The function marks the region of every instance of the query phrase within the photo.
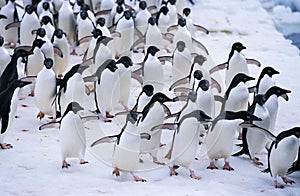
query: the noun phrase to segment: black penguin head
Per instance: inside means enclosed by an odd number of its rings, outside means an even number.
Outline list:
[[[106,22],[105,18],[101,17],[100,17],[96,20],[96,24],[98,24],[102,27],[105,26],[105,22]]]
[[[32,49],[34,49],[36,47],[41,48],[42,47],[45,42],[46,44],[46,41],[41,39],[35,39],[33,42]]]
[[[188,99],[192,101],[193,102],[195,102],[197,98],[197,93],[194,91],[190,91],[188,94]]]
[[[83,110],[85,109],[81,106],[80,105],[79,103],[75,102],[70,102],[67,107],[66,110],[65,114],[69,112],[69,111],[73,111],[76,115],[78,111]]]
[[[124,11],[124,16],[126,20],[129,20],[132,16],[132,11],[131,10],[128,10]]]
[[[152,16],[153,17],[149,17],[148,22],[148,24],[152,25],[153,27],[156,23],[156,18]]]
[[[183,52],[186,46],[184,41],[178,41],[176,45],[176,49],[177,48],[179,52]]]
[[[237,83],[241,82],[246,83],[246,82],[251,80],[255,80],[255,78],[249,76],[243,73],[240,73],[236,74],[232,80],[232,83],[236,82]]]
[[[201,66],[202,64],[203,66],[203,63],[208,59],[202,55],[198,55],[194,57],[194,61],[193,64],[197,63],[198,64]]]
[[[116,7],[116,11],[119,15],[120,14],[124,11],[123,6],[119,5]]]
[[[265,67],[262,71],[262,75],[266,75],[265,74],[269,76],[270,77],[271,77],[276,74],[279,74],[280,72],[276,70],[272,67],[268,66],[269,67]]]
[[[161,50],[155,46],[149,46],[147,50],[147,53],[153,55],[151,56],[155,56],[155,54],[159,51]]]
[[[261,105],[261,106],[265,104],[266,100],[266,96],[262,94],[259,94],[255,96],[254,100],[257,104]]]
[[[116,66],[116,62],[113,60],[112,59],[106,67],[107,68],[112,72],[114,72],[119,68]]]
[[[84,0],[77,0],[77,4],[80,6],[82,6],[84,4]]]
[[[201,70],[196,70],[193,74],[194,78],[198,80],[201,80],[203,78],[203,74]]]
[[[149,97],[153,95],[154,89],[153,85],[148,84],[146,85],[142,88],[142,92],[146,92],[144,93]]]
[[[240,52],[244,49],[246,49],[246,47],[242,45],[243,44],[239,42],[235,42],[232,46],[232,51],[235,51]]]
[[[0,35],[0,47],[2,47],[4,43],[4,39],[3,36]]]
[[[32,14],[34,11],[34,7],[31,5],[27,5],[25,8],[25,12],[29,14]]]
[[[145,10],[147,8],[147,4],[146,1],[140,1],[139,6],[139,7],[141,10]]]
[[[186,26],[186,19],[182,17],[181,16],[178,20],[178,25],[182,27]]]
[[[211,118],[211,117],[206,114],[206,113],[201,110],[199,110],[199,114],[197,120],[201,122],[207,122],[212,119]]]
[[[94,28],[92,32],[91,32],[94,38],[98,38],[99,36],[102,37],[102,31],[100,29]]]
[[[124,4],[124,0],[116,0],[116,4],[119,5],[123,5]]]
[[[49,2],[45,1],[46,2],[43,2],[42,6],[44,10],[48,10],[50,7],[50,6]]]
[[[53,65],[53,60],[50,58],[46,58],[44,61],[44,65],[47,69],[51,69]]]
[[[48,23],[52,24],[51,18],[48,16],[43,16],[41,20],[41,23],[47,25]]]
[[[88,18],[88,14],[86,10],[82,10],[81,12],[80,10],[80,16],[82,20],[86,20],[84,19]]]
[[[247,122],[256,121],[261,121],[262,119],[252,114],[247,111],[231,112],[233,111],[226,111],[225,115],[225,119],[230,120],[241,119]]]
[[[176,4],[176,0],[170,0],[168,1],[171,5],[175,5]]]
[[[208,80],[204,79],[202,80],[198,83],[197,91],[200,87],[203,91],[207,91],[209,89],[209,85],[210,85]]]
[[[291,129],[292,134],[296,136],[298,138],[300,138],[300,127],[295,127]],[[298,161],[299,161],[299,160],[298,159]]]
[[[64,33],[65,34],[62,29],[57,28],[56,30],[55,28],[54,35],[55,36],[60,39],[63,38]]]
[[[275,95],[278,97],[280,96],[284,98],[287,102],[289,99],[289,98],[287,94],[287,93],[291,93],[291,91],[286,89],[281,88],[277,86],[272,86],[274,87],[269,88],[267,92],[265,94],[266,98],[268,99],[270,96]]]
[[[150,101],[152,103],[156,102],[156,101],[160,103],[169,102],[173,101],[175,100],[168,97],[163,93],[159,92],[155,93],[157,94],[154,94]]]
[[[170,11],[169,10],[167,6],[163,6],[160,8],[160,12],[164,14],[164,15],[168,15],[166,14]]]
[[[90,8],[88,4],[83,3],[80,7],[81,12],[82,11],[86,11],[90,10]]]
[[[183,13],[185,16],[189,16],[191,12],[191,9],[189,8],[185,8],[183,9]]]
[[[133,63],[130,57],[126,56],[122,56],[117,62],[117,63],[121,63],[127,68],[133,65]]]
[[[36,34],[41,37],[45,37],[46,33],[45,29],[43,28],[38,28]]]

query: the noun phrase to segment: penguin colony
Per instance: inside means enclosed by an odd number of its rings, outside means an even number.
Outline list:
[[[73,2],[66,0],[54,1],[48,0],[19,2],[8,0],[6,4],[1,4],[0,17],[0,47],[1,53],[0,66],[1,128],[0,143],[1,149],[10,149],[13,145],[3,142],[16,113],[18,97],[23,86],[30,85],[30,96],[34,97],[39,112],[37,116],[40,120],[48,118],[47,123],[38,127],[43,130],[48,124],[59,123],[62,168],[70,167],[67,158],[78,157],[81,164],[85,164],[84,155],[87,146],[101,148],[103,142],[114,142],[112,158],[113,174],[119,176],[121,172],[131,173],[136,181],[147,181],[136,175],[140,164],[144,164],[141,154],[150,154],[153,163],[168,166],[170,175],[178,175],[177,168],[183,167],[189,170],[191,179],[200,179],[190,163],[195,160],[197,148],[201,145],[205,145],[210,163],[207,169],[218,169],[216,162],[220,159],[224,159],[223,170],[234,170],[230,163],[234,141],[241,139],[241,150],[233,156],[247,155],[255,165],[263,165],[255,155],[266,147],[268,151],[268,160],[266,172],[270,172],[276,188],[284,188],[276,179],[279,175],[286,184],[295,182],[286,177],[287,173],[299,170],[299,147],[300,127],[295,127],[274,135],[280,96],[288,102],[288,94],[292,91],[276,86],[274,76],[280,72],[271,67],[265,65],[258,77],[249,75],[252,65],[262,66],[257,60],[246,58],[242,52],[246,47],[240,42],[233,43],[228,59],[225,63],[215,66],[206,47],[196,39],[197,34],[207,35],[209,31],[201,26],[194,24],[190,15],[191,11],[184,0],[140,1],[108,0],[91,1],[77,0]],[[101,123],[112,124],[116,123],[115,118],[124,118],[118,134],[105,136],[96,140],[91,144],[86,143],[86,136],[83,117],[79,111],[84,111],[94,117]],[[169,150],[164,160],[158,160],[158,153],[164,145],[161,141],[162,132],[167,129],[173,131]],[[139,96],[131,96],[134,80],[138,82]],[[70,55],[75,55],[82,60],[79,64],[71,65]],[[93,111],[85,110],[87,97],[93,102]],[[214,78],[219,70],[225,70],[225,75],[220,79]],[[257,80],[256,86],[250,87],[250,80]],[[172,109],[176,104],[181,106],[179,112]],[[166,69],[170,65],[171,75],[166,76]],[[143,57],[136,61],[138,54]]]

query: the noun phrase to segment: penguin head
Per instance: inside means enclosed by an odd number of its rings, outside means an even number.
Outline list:
[[[266,96],[263,94],[259,94],[255,96],[254,100],[257,104],[261,105],[261,106],[265,104],[266,100]]]
[[[249,76],[243,73],[239,73],[237,74],[236,74],[232,80],[232,83],[237,83],[241,82],[246,83],[246,82],[251,80],[255,80],[255,78]]]
[[[45,29],[43,28],[38,28],[36,34],[41,37],[45,37],[46,33]]]
[[[148,21],[148,25],[149,23],[152,27],[153,26],[156,24],[156,18],[152,16],[153,17],[149,17]]]
[[[161,92],[156,92],[158,93],[154,94],[150,101],[152,103],[157,102],[161,103],[174,101],[175,100],[168,97],[163,93]]]
[[[87,4],[83,3],[80,7],[81,12],[82,11],[86,11],[90,10],[90,6]]]
[[[0,35],[0,47],[2,47],[4,43],[4,39],[3,36]]]
[[[163,15],[167,15],[169,11],[169,10],[167,6],[163,6],[161,7],[159,12],[165,14]]]
[[[116,66],[116,62],[113,60],[112,59],[106,67],[107,68],[112,72],[114,72],[119,68]]]
[[[252,114],[247,111],[231,112],[233,111],[226,111],[225,114],[225,119],[230,120],[241,119],[245,121],[246,122],[257,121],[261,121],[262,119]]]
[[[133,63],[130,57],[126,56],[122,56],[117,62],[117,63],[121,63],[127,68],[133,65]]]
[[[197,98],[197,92],[193,91],[190,91],[188,94],[188,100],[192,100],[190,101],[195,102]]]
[[[178,20],[178,25],[182,27],[186,26],[186,19],[182,17],[181,16]]]
[[[144,93],[149,97],[153,95],[154,89],[153,85],[149,84],[145,85],[142,89],[142,92],[146,92]]]
[[[106,22],[105,18],[101,17],[100,17],[96,20],[96,24],[98,24],[102,27],[105,26],[105,22]]]
[[[77,4],[80,6],[84,4],[84,0],[77,0]]]
[[[183,9],[183,13],[185,16],[189,16],[191,12],[191,9],[189,8],[185,8]]]
[[[211,119],[211,117],[206,114],[206,113],[201,110],[199,110],[198,116],[197,120],[201,122],[209,122]]]
[[[34,11],[34,7],[33,6],[29,4],[30,5],[26,5],[25,10],[26,13],[28,14],[32,14]]]
[[[159,51],[161,50],[155,46],[149,46],[147,50],[147,54],[152,54],[150,55],[155,56],[155,54]]]
[[[49,2],[45,1],[46,2],[43,2],[42,6],[44,10],[48,10],[50,7],[50,6]]]
[[[141,10],[145,10],[147,7],[147,2],[145,1],[140,1],[139,6],[139,7]]]
[[[123,6],[119,5],[116,7],[116,13],[121,14],[124,10]]]
[[[265,95],[267,99],[272,95],[276,95],[277,97],[281,96],[282,97],[287,101],[289,100],[289,98],[287,94],[287,93],[291,93],[291,91],[286,89],[281,88],[277,86],[272,86],[274,87],[269,88],[267,92],[266,91]]]
[[[102,31],[100,29],[94,28],[92,32],[91,32],[94,38],[98,38],[99,36],[102,37]]]
[[[175,5],[176,4],[176,0],[170,0],[168,1],[171,5]]]
[[[194,57],[193,65],[194,64],[196,63],[199,64],[200,66],[203,65],[203,63],[208,59],[202,55],[198,55]]]
[[[200,87],[203,91],[207,91],[209,89],[209,85],[210,85],[208,80],[204,79],[202,80],[198,83],[197,91]]]
[[[246,49],[245,45],[244,47],[243,44],[239,42],[235,42],[232,46],[232,51],[235,51],[240,52],[244,49]]]
[[[81,10],[80,12],[80,16],[82,20],[84,20],[88,18],[88,14],[86,10]]]
[[[32,46],[32,50],[36,47],[41,48],[42,47],[45,42],[46,44],[46,41],[41,39],[35,39],[33,42]]]
[[[119,5],[123,5],[124,4],[124,0],[116,0],[116,4]]]
[[[41,20],[41,24],[43,24],[47,25],[48,23],[52,24],[52,21],[50,17],[48,16],[43,16]]]
[[[193,75],[195,79],[200,80],[203,78],[203,74],[201,70],[198,70],[194,71]]]
[[[183,52],[186,46],[184,41],[178,41],[176,45],[176,49],[177,48],[179,52]]]
[[[276,74],[279,74],[280,72],[276,70],[272,67],[268,66],[269,67],[265,67],[262,71],[262,75],[266,75],[265,74],[269,76],[270,77],[271,77]]]
[[[298,138],[300,138],[300,127],[295,127],[291,129],[292,134],[296,136]]]
[[[85,109],[81,106],[80,105],[79,103],[75,102],[70,102],[67,107],[65,113],[66,115],[69,111],[73,111],[76,115],[78,111],[83,110]]]
[[[60,39],[63,38],[64,34],[65,34],[63,30],[58,28],[56,30],[55,28],[54,35],[55,36]]]
[[[53,65],[53,60],[50,58],[46,58],[44,61],[44,65],[47,69],[51,69]]]
[[[132,16],[132,11],[131,10],[127,10],[123,12],[125,13],[123,14],[126,20],[129,20]]]

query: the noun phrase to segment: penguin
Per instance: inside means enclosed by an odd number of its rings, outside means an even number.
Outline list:
[[[118,102],[123,106],[126,111],[129,111],[128,104],[129,97],[130,93],[131,81],[131,67],[133,64],[133,63],[130,57],[126,56],[122,56],[116,63],[117,67],[118,67],[117,72],[119,75],[119,81],[118,81],[120,84],[120,94]]]
[[[84,164],[88,163],[88,162],[84,160],[84,158],[86,147],[86,137],[84,127],[81,119],[78,113],[79,111],[85,109],[76,102],[72,102],[70,103],[69,103],[65,112],[63,116],[62,117],[60,126],[59,131],[59,139],[61,151],[62,161],[62,168],[67,168],[71,166],[66,160],[67,158],[74,157],[78,157],[80,160],[80,164]]]
[[[54,72],[52,68],[53,66],[53,60],[51,59],[47,59],[47,57],[44,61],[44,65],[43,69],[39,72],[36,79],[36,83],[34,91],[35,99],[35,103],[37,107],[40,111],[36,117],[41,119],[44,118],[45,114],[52,116],[55,118],[56,112],[56,106],[54,102],[55,97],[57,88],[56,77]]]
[[[57,10],[54,10],[54,5],[52,0],[43,0],[39,1],[36,7],[36,12],[39,17],[45,9],[44,6],[46,5],[43,3],[47,2],[49,6],[49,9],[51,13],[56,14],[55,11]],[[61,2],[62,4],[62,1]]]
[[[106,21],[104,17],[99,17],[96,21],[96,28],[101,30],[102,34],[107,37],[112,37],[112,36],[106,24]]]
[[[51,10],[50,3],[46,1],[42,3],[42,10],[40,14],[38,15],[40,22],[44,16],[48,16],[50,19],[52,24],[54,24],[53,12]]]
[[[4,143],[4,139],[12,124],[13,120],[15,117],[17,110],[18,97],[17,96],[20,89],[21,88],[29,84],[31,82],[14,79],[6,89],[1,91],[0,94],[0,100],[1,98],[0,107],[0,117],[1,115],[0,122],[1,128],[0,141],[0,145],[1,149],[9,149],[13,147],[11,144]]]
[[[176,0],[168,0],[166,4],[167,8],[168,6],[169,11],[168,13],[170,18],[169,25],[169,26],[176,25],[177,23],[178,14],[177,9],[175,3],[176,5]]]
[[[139,170],[139,150],[141,140],[148,140],[152,137],[150,135],[145,133],[141,133],[137,126],[137,113],[132,111],[127,114],[125,125],[122,128],[119,134],[111,136],[107,136],[96,141],[91,144],[91,147],[100,144],[104,142],[115,142],[114,147],[112,158],[112,166],[114,167],[113,174],[120,177],[120,171],[125,172],[130,172],[136,182],[145,182],[145,179],[137,176],[135,172]]]
[[[259,67],[261,66],[260,62],[254,59],[247,59],[241,51],[247,48],[240,42],[235,42],[232,46],[229,55],[228,61],[222,64],[220,64],[211,69],[210,72],[211,74],[218,70],[226,68],[225,79],[225,83],[227,87],[228,87],[232,80],[234,76],[238,73],[243,73],[247,75],[249,74],[248,64],[254,64],[258,66]]]
[[[43,16],[41,20],[41,28],[44,28],[45,29],[47,38],[50,40],[52,39],[55,29],[55,26],[54,28],[52,21],[51,23],[51,18],[48,16]]]
[[[36,39],[40,39],[46,42],[42,45],[41,50],[43,54],[46,57],[44,58],[49,58],[53,59],[54,58],[54,54],[53,45],[49,39],[46,33],[48,32],[44,29],[46,28],[39,28],[38,30],[37,28],[36,35]]]
[[[9,63],[11,59],[11,57],[8,51],[5,47],[4,43],[5,43],[4,37],[0,35],[0,55],[1,53],[0,60],[0,76],[1,76],[3,72],[6,68],[6,67]]]
[[[17,42],[19,41],[18,30],[17,28],[11,28],[6,30],[5,27],[9,24],[14,22],[19,21],[18,13],[16,7],[15,0],[9,0],[6,5],[2,7],[0,11],[0,15],[5,16],[5,18],[0,19],[0,33],[4,38],[5,41],[13,48],[15,48]]]
[[[209,34],[209,32],[205,27],[198,25],[194,24],[193,20],[191,16],[191,9],[187,7],[185,7],[182,11],[182,15],[183,19],[184,17],[186,21],[186,26],[189,31],[190,32],[192,37],[195,38],[196,34],[196,32],[202,31],[203,32],[206,34]],[[181,12],[179,12],[177,13],[181,13]]]
[[[286,177],[288,169],[296,158],[299,151],[299,149],[300,127],[295,127],[285,130],[281,132],[276,136],[274,135],[266,129],[253,124],[254,125],[247,125],[253,128],[257,129],[263,133],[267,137],[272,140],[271,148],[268,153],[268,168],[267,168],[270,172],[271,176],[273,177],[274,181],[275,188],[284,188],[284,186],[278,182],[277,177],[280,176],[285,184],[289,184],[288,183],[292,184],[296,182]]]
[[[122,37],[118,38],[116,36],[114,44],[117,46],[115,47],[116,51],[116,56],[118,57],[123,55],[127,55],[131,56],[130,47],[133,45],[134,41],[134,22],[131,10],[125,10],[123,15],[118,21],[116,25],[116,31],[120,33]]]
[[[167,29],[170,25],[170,17],[168,11],[169,13],[169,10],[167,6],[161,6],[158,13],[157,12],[156,19],[156,23],[159,28],[163,34],[166,33],[167,33]]]
[[[150,84],[154,86],[154,90],[155,92],[159,92],[163,90],[164,86],[164,80],[165,82],[164,75],[164,71],[161,63],[157,57],[156,55],[158,51],[161,51],[155,46],[149,46],[147,50],[147,52],[143,61],[142,71],[143,81],[143,85],[148,84]]]
[[[142,112],[143,108],[150,102],[151,98],[154,93],[154,89],[153,85],[149,84],[148,85],[144,85],[142,88],[142,90],[138,96],[137,99],[135,106],[132,109],[132,111]]]
[[[147,51],[148,47],[151,46],[155,46],[160,49],[163,49],[164,45],[164,40],[162,34],[162,33],[156,22],[156,18],[155,17],[151,17],[149,18],[148,19],[148,24],[147,29],[146,31],[144,41],[145,39],[145,51]]]
[[[177,123],[175,123],[177,127],[174,134],[170,152],[170,163],[171,161],[170,168],[170,176],[179,174],[175,170],[178,166],[182,166],[189,170],[191,178],[199,180],[202,177],[195,175],[194,170],[191,165],[195,157],[195,156],[199,141],[199,124],[206,123],[212,118],[206,115],[203,111],[199,110],[195,110],[182,116],[181,120]],[[167,123],[167,128],[170,127]]]
[[[224,158],[225,163],[223,167],[224,170],[230,170],[228,171],[234,170],[230,165],[229,161],[232,151],[236,130],[242,122],[258,121],[262,120],[260,118],[246,111],[240,111],[236,112],[230,111],[224,111],[217,116],[212,122],[212,125],[206,136],[205,140],[206,150],[207,148],[207,153],[210,163],[207,169],[219,169],[215,164],[215,160],[222,158]]]
[[[142,115],[138,123],[138,129],[143,132],[150,134],[151,136],[150,140],[145,140],[141,141],[140,149],[140,153],[142,154],[149,153],[152,158],[154,163],[158,164],[162,164],[157,158],[157,154],[160,144],[162,131],[163,130],[159,129],[155,131],[151,131],[151,128],[157,125],[163,124],[164,119],[166,112],[169,116],[170,112],[168,108],[168,107],[163,104],[166,102],[173,102],[177,100],[176,98],[171,99],[164,94],[160,92],[156,92],[151,98],[151,99],[148,104],[144,107],[142,111]]]
[[[109,11],[113,10],[113,9],[115,6],[115,1],[113,0],[102,0],[101,3],[100,7],[100,11],[109,10]],[[112,26],[113,22],[112,24],[112,18],[113,16],[109,14],[104,15],[101,17],[104,17],[107,23],[108,28],[109,27]]]
[[[63,72],[67,69],[66,68],[69,64],[69,60],[70,56],[69,49],[68,41],[67,41],[65,32],[62,29],[58,28],[56,29],[55,30],[53,36],[51,40],[52,43],[54,48],[58,48],[61,50],[62,54],[62,56],[59,55],[55,53],[54,56],[54,61],[53,68],[57,77],[61,78],[63,76]]]
[[[40,22],[36,13],[35,12],[34,7],[31,5],[27,5],[25,8],[25,12],[21,20],[20,25],[20,44],[23,45],[31,45],[35,38],[35,35],[32,34],[32,31],[38,29],[40,26]]]
[[[148,20],[151,16],[151,13],[148,11],[147,6],[147,2],[145,1],[140,1],[139,4],[139,9],[134,19],[135,24],[135,28],[137,28],[143,36],[144,34],[145,36],[146,29],[147,31],[147,26]]]
[[[76,64],[66,73],[64,77],[60,82],[59,89],[57,95],[56,95],[59,108],[59,111],[63,114],[66,110],[67,107],[70,102],[76,102],[80,105],[82,106],[84,105],[85,93],[86,88],[82,77],[82,72],[83,74],[84,70],[88,68],[88,65],[80,64]]]
[[[254,87],[250,87],[250,91],[254,91],[257,94],[264,94],[269,90],[267,89],[271,88],[271,87],[276,85],[275,81],[273,77],[275,74],[279,74],[279,71],[275,70],[273,67],[269,66],[267,67],[265,67],[261,72],[259,77],[257,81],[257,83]],[[251,88],[256,88],[252,90],[251,89]]]

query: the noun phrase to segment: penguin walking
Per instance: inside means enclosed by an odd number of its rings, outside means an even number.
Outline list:
[[[268,169],[270,173],[274,180],[275,188],[284,188],[284,186],[278,182],[277,177],[280,176],[285,184],[289,184],[288,183],[292,184],[296,182],[286,177],[288,169],[296,158],[298,153],[299,147],[300,127],[294,127],[287,130],[282,131],[276,136],[274,135],[266,129],[263,128],[253,124],[251,125],[247,125],[253,128],[257,129],[267,136],[272,142],[268,155]]]
[[[1,128],[0,141],[0,145],[1,149],[9,149],[13,147],[11,144],[4,143],[4,139],[8,132],[15,116],[17,111],[18,95],[20,88],[21,88],[31,83],[29,82],[18,80],[17,79],[13,81],[12,82],[6,89],[1,91],[0,94],[1,103],[0,104],[0,115],[1,117],[0,122]]]
[[[37,107],[40,111],[37,116],[37,117],[41,119],[44,118],[45,114],[52,116],[55,118],[56,112],[56,104],[54,103],[56,92],[57,87],[55,74],[52,68],[53,64],[53,60],[51,59],[47,59],[47,57],[44,61],[44,66],[42,70],[38,73],[36,80],[35,88],[34,92],[35,98],[35,102]]]
[[[224,111],[213,120],[211,129],[208,132],[205,139],[205,143],[207,151],[207,153],[210,163],[207,169],[219,169],[215,164],[215,160],[222,158],[224,159],[225,163],[223,167],[224,170],[230,170],[228,171],[234,170],[230,165],[229,161],[232,151],[236,130],[242,122],[258,121],[262,119],[257,117],[246,111],[233,112],[231,111]]]
[[[132,111],[127,114],[125,125],[122,128],[120,133],[116,135],[111,136],[107,136],[96,141],[92,143],[91,147],[100,144],[104,142],[115,142],[114,150],[112,157],[112,164],[114,168],[113,174],[120,177],[120,171],[127,172],[131,173],[134,178],[134,180],[138,182],[138,181],[145,182],[146,180],[137,176],[135,172],[139,170],[139,152],[140,144],[141,140],[148,140],[151,138],[149,134],[141,133],[137,126],[137,113]]]
[[[65,112],[63,116],[62,117],[60,126],[59,131],[59,135],[62,160],[62,168],[67,168],[71,166],[66,160],[67,158],[74,157],[78,157],[80,160],[80,164],[84,164],[88,163],[88,162],[84,160],[85,151],[86,147],[86,137],[84,127],[81,119],[78,113],[79,111],[85,109],[76,102],[72,102],[70,103],[69,103]]]

